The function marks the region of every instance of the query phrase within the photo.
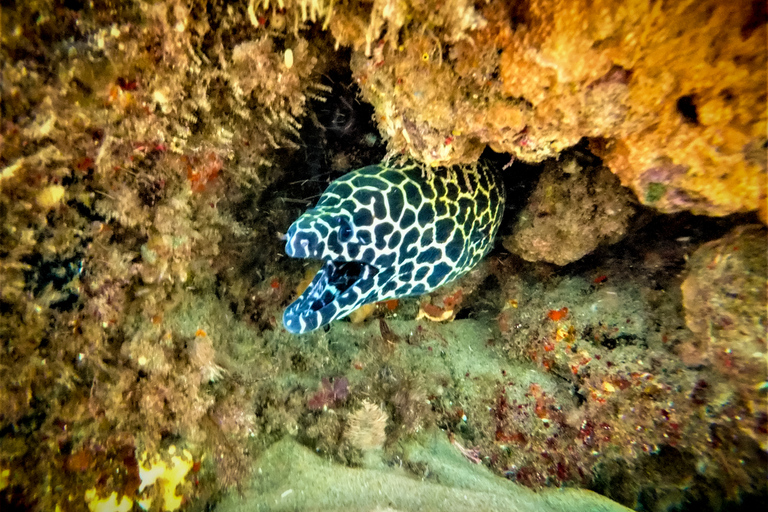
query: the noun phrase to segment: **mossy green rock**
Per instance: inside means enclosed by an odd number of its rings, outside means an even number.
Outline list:
[[[450,445],[442,432],[435,432],[403,447],[407,465],[424,468],[423,476],[417,477],[399,466],[387,469],[363,469],[341,466],[323,459],[290,438],[285,438],[268,449],[258,461],[253,482],[240,494],[234,491],[219,504],[216,512],[241,512],[297,510],[308,511],[367,511],[376,510],[423,511],[447,511],[580,512],[625,512],[631,510],[590,491],[577,489],[554,489],[537,492],[497,477],[483,466],[475,465],[464,459],[454,447]]]

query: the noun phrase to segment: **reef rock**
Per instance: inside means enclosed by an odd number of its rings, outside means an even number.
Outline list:
[[[762,360],[766,347],[766,328],[768,321],[766,314],[766,255],[768,248],[765,228],[755,225],[737,227],[723,238],[703,245],[691,256],[688,263],[689,273],[682,285],[683,299],[688,327],[708,346],[739,358],[749,359],[759,356]]]
[[[408,447],[408,464],[429,467],[430,479],[418,479],[399,469],[384,468],[375,470],[343,467],[323,459],[291,439],[287,438],[273,445],[263,454],[258,463],[259,471],[241,494],[234,492],[225,496],[216,508],[216,512],[247,512],[267,509],[277,511],[301,510],[312,511],[384,510],[414,511],[429,510],[455,511],[472,510],[486,511],[501,510],[549,512],[629,512],[628,508],[587,490],[579,489],[553,489],[537,493],[524,487],[494,476],[481,465],[474,465],[462,458],[458,451],[445,440],[433,433],[431,438],[421,437],[422,444],[413,441]]]
[[[733,384],[738,393],[733,402],[744,404],[753,414],[753,422],[747,417],[742,428],[761,441],[764,448],[768,445],[768,438],[765,434],[765,425],[768,420],[765,416],[766,405],[765,383],[768,379],[766,337],[768,324],[767,303],[768,277],[766,229],[758,225],[749,225],[736,228],[724,237],[703,245],[690,258],[688,275],[682,285],[683,301],[687,326],[698,336],[696,347],[683,346],[680,351],[685,360],[696,363],[709,362],[722,376]]]
[[[620,185],[619,181],[605,166],[585,164],[573,154],[569,154],[559,161],[553,160],[546,162],[543,174],[526,207],[520,214],[516,222],[514,233],[502,242],[506,249],[529,261],[544,261],[563,266],[577,260],[596,249],[601,244],[615,243],[623,237],[635,209],[632,205],[631,193]]]

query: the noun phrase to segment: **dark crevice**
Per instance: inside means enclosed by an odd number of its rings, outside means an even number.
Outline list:
[[[697,125],[699,123],[699,119],[694,95],[687,95],[680,97],[677,101],[677,110],[686,122]]]

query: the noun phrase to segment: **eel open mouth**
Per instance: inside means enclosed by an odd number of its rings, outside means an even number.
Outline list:
[[[380,271],[376,267],[361,261],[350,261],[326,260],[308,287],[295,302],[289,305],[284,314],[284,324],[290,332],[299,333],[310,331],[344,316],[360,305],[373,284],[373,277]]]

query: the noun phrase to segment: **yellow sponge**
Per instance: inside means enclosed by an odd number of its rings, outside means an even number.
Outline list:
[[[192,455],[187,450],[183,450],[181,456],[176,455],[177,450],[175,446],[169,446],[168,453],[171,457],[171,465],[167,465],[157,454],[150,463],[146,454],[142,455],[142,462],[139,468],[139,474],[141,481],[139,489],[140,494],[146,488],[159,482],[160,487],[163,498],[163,510],[168,512],[177,510],[181,505],[183,496],[177,496],[176,487],[181,483],[194,464]],[[146,510],[151,504],[151,499],[141,499],[137,501],[140,507]]]

